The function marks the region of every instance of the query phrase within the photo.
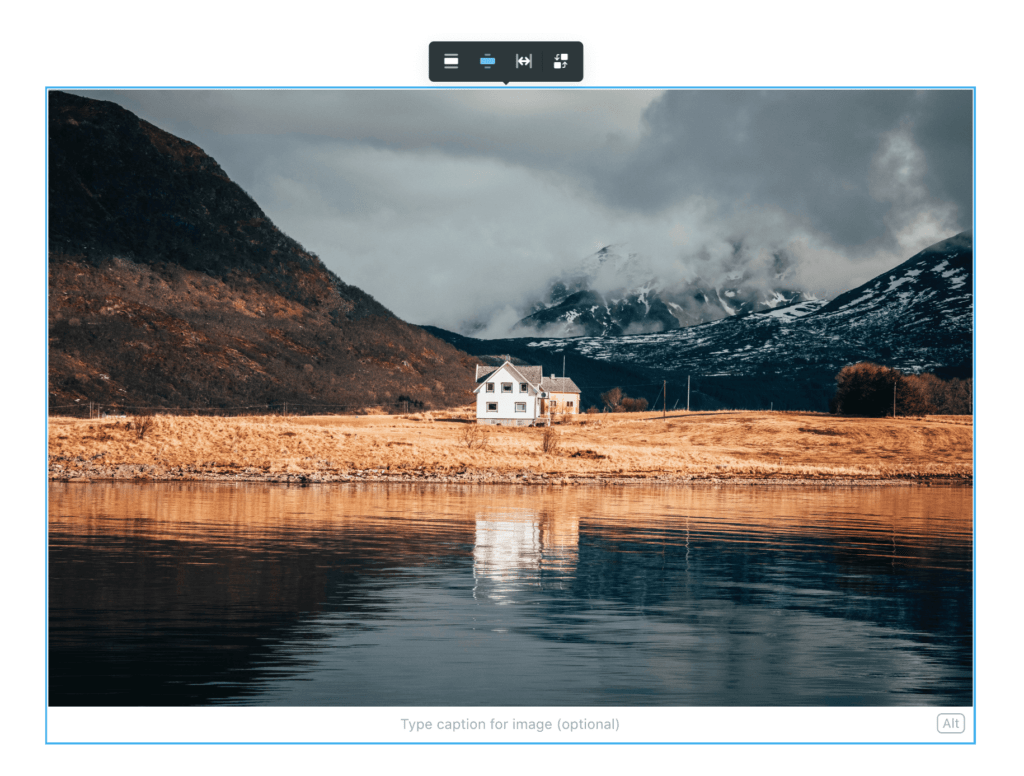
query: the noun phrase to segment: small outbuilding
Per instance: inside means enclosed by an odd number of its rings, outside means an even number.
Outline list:
[[[478,423],[506,425],[532,425],[540,423],[549,423],[553,415],[579,414],[580,390],[569,377],[544,377],[542,366],[517,366],[507,360],[499,367],[480,365],[476,366],[476,416]]]

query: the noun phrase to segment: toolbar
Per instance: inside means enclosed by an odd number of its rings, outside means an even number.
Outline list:
[[[565,82],[580,82],[583,78],[583,44],[579,42],[505,42],[431,42],[429,46],[429,79],[434,82]]]

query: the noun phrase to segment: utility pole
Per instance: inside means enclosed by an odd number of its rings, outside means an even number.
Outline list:
[[[663,380],[663,421],[666,417],[667,407],[667,380]]]
[[[688,374],[687,385],[687,412],[691,411],[690,410],[690,377]]]

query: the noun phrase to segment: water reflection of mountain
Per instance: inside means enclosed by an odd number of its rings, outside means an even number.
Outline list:
[[[697,623],[704,621],[712,604],[725,603],[735,607],[794,611],[884,627],[912,638],[919,633],[922,645],[937,639],[960,650],[960,664],[969,667],[971,656],[971,574],[969,557],[930,556],[925,564],[915,548],[903,548],[910,555],[887,555],[883,536],[874,544],[863,536],[836,536],[830,544],[817,537],[789,539],[783,548],[761,546],[752,554],[748,534],[691,535],[690,544],[666,539],[655,552],[642,538],[613,539],[594,533],[583,523],[576,576],[564,594],[571,597],[589,596],[642,612],[645,616]],[[667,576],[677,580],[671,587],[661,583]]]
[[[223,486],[219,485],[53,484],[50,502],[50,702],[55,705],[164,705],[230,702],[338,704],[623,703],[825,703],[971,702],[971,491],[910,488],[832,490],[467,488]],[[569,683],[576,695],[541,695],[543,684]],[[507,681],[493,679],[499,655]]]
[[[275,662],[273,644],[301,630],[304,620],[337,609],[371,618],[387,609],[387,601],[378,597],[397,560],[403,565],[427,565],[449,556],[464,557],[473,547],[472,523],[443,524],[443,543],[437,541],[438,522],[429,518],[393,519],[388,499],[340,498],[325,489],[250,486],[168,485],[146,486],[113,483],[51,487],[49,606],[49,681],[51,705],[190,705],[246,696],[269,672],[278,675],[301,670],[301,661]]]

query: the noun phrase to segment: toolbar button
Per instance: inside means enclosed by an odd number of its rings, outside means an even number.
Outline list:
[[[965,730],[965,715],[956,713],[954,714],[939,714],[937,717],[937,728],[939,733],[948,734],[962,734]]]

